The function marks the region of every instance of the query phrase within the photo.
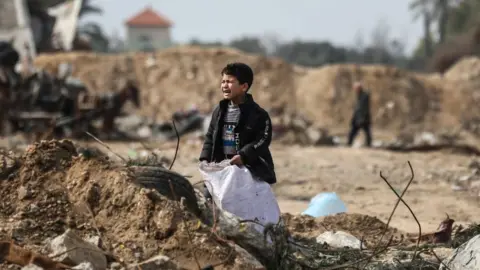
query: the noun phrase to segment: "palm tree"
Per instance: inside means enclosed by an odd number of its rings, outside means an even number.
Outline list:
[[[415,0],[409,4],[410,9],[416,13],[417,20],[419,16],[424,16],[427,11],[431,24],[436,23],[438,36],[438,44],[444,43],[448,34],[448,30],[450,18],[452,12],[452,8],[457,7],[461,4],[468,4],[468,2],[474,2],[479,0]]]
[[[87,0],[83,0],[82,3],[79,14],[79,18],[81,19],[86,15],[92,14],[90,15],[101,15],[103,14],[103,10],[100,7],[96,6],[92,3],[94,1]]]
[[[79,36],[80,34],[87,37],[90,42],[95,44],[97,44],[91,47],[98,48],[102,48],[106,42],[108,44],[108,38],[104,33],[101,26],[93,22],[85,22],[77,26],[77,34],[74,43],[80,41]],[[27,4],[31,13],[34,12],[40,15],[44,14],[43,15],[44,19],[46,20],[48,16],[46,13],[46,9],[63,3],[68,0],[28,0]],[[86,15],[100,15],[104,12],[102,9],[94,4],[92,0],[82,0],[80,9],[79,14],[79,20],[84,19]],[[78,46],[74,46],[74,48]]]
[[[102,28],[99,24],[89,21],[81,23],[77,26],[77,36],[80,35],[86,36],[90,40],[91,46],[94,50],[99,50],[103,51],[106,45],[108,47],[108,38],[105,34]],[[101,7],[95,5],[94,1],[90,0],[82,0],[80,9],[78,17],[81,22],[86,16],[91,15],[102,15],[103,11]],[[65,0],[49,0],[45,1],[50,3],[55,5],[67,1]]]
[[[431,56],[433,52],[433,45],[431,29],[432,23],[435,17],[435,9],[434,0],[415,0],[409,4],[409,9],[414,12],[414,20],[418,20],[419,18],[423,18],[424,37],[423,39],[424,49],[424,53],[427,58]]]
[[[103,30],[100,25],[97,24],[92,22],[88,22],[78,27],[77,31],[77,35],[82,35],[87,37],[90,42],[90,47],[95,51],[107,52],[109,44],[109,39],[105,34]]]
[[[91,46],[94,50],[105,51],[108,47],[108,38],[105,34],[101,26],[96,23],[90,21],[79,25],[77,28],[77,35],[82,35],[86,36],[90,40]],[[79,20],[84,19],[86,15],[99,15],[103,14],[103,10],[99,7],[94,4],[92,0],[83,0],[81,6],[79,13]]]
[[[449,4],[449,0],[435,0],[436,2],[435,9],[438,10],[438,24],[437,22],[438,28],[438,34],[439,38],[438,43],[440,44],[444,43],[444,42],[446,38],[448,22],[449,14],[449,8],[450,10]]]
[[[439,38],[438,43],[440,44],[444,43],[448,34],[448,28],[450,20],[450,16],[453,8],[458,7],[459,5],[469,1],[463,0],[433,0],[433,5],[435,17],[437,21],[438,37]],[[479,0],[472,0],[477,1]]]
[[[449,16],[448,31],[456,34],[460,34],[464,32],[469,30],[470,28],[478,26],[480,22],[478,16],[480,12],[480,0],[458,0],[458,5],[452,6]]]

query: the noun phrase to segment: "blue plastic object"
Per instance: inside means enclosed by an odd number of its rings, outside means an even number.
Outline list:
[[[316,218],[317,217],[326,216],[334,214],[346,212],[347,210],[345,205],[342,200],[338,197],[336,193],[332,192],[328,192],[326,193],[320,193],[311,199],[309,206],[302,214],[311,216]]]

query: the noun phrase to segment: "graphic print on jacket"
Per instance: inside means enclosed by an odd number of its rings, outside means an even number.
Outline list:
[[[236,139],[235,132],[234,134],[236,123],[237,125],[240,115],[240,110],[238,106],[234,104],[229,103],[224,119],[223,134],[222,138],[223,140],[223,151],[226,157],[230,158],[237,154]]]

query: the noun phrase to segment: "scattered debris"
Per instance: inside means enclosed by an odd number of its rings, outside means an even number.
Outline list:
[[[392,143],[386,143],[378,148],[394,151],[403,152],[415,152],[438,151],[440,150],[449,151],[462,154],[480,156],[480,149],[474,145],[468,143],[462,142],[461,138],[455,136],[453,137],[446,134],[436,134],[429,132],[423,132],[416,134],[400,134]]]

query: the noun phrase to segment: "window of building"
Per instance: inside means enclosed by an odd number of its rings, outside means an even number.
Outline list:
[[[154,48],[151,37],[147,35],[140,35],[139,37],[140,47],[141,45],[141,50],[146,51],[153,51]]]
[[[139,41],[143,43],[150,43],[151,41],[151,37],[147,35],[140,35],[139,37]]]

